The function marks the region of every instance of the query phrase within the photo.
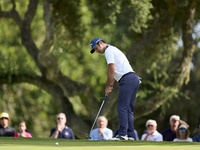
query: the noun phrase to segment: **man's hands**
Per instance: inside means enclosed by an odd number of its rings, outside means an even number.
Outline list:
[[[103,128],[99,128],[98,131],[101,135],[103,139],[104,134],[103,129]]]
[[[58,123],[57,125],[57,129],[58,131],[62,131],[63,127],[64,126]]]
[[[105,95],[108,96],[109,96],[109,95],[112,91],[113,90],[113,86],[112,85],[108,87],[106,87],[105,91]]]
[[[147,135],[151,135],[155,132],[153,130],[147,130]]]

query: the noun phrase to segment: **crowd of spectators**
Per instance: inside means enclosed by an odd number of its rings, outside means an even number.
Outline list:
[[[169,120],[169,123],[170,127],[166,129],[164,129],[160,134],[157,130],[157,124],[156,120],[151,119],[147,120],[147,121],[145,125],[146,129],[142,135],[140,140],[147,141],[171,141],[178,142],[176,141],[196,142],[200,142],[200,133],[199,135],[195,135],[193,138],[189,137],[190,133],[189,129],[189,125],[184,121],[180,119],[180,117],[176,115],[172,115]],[[32,137],[31,133],[27,132],[26,129],[27,129],[26,124],[24,121],[19,122],[18,130],[20,131],[16,132],[14,128],[10,126],[9,127],[10,118],[8,113],[4,112],[0,114],[0,136],[9,137],[23,137],[32,138]],[[53,138],[60,138],[71,139],[75,139],[74,133],[73,132],[71,128],[70,128],[66,125],[67,121],[67,116],[63,113],[59,113],[56,117],[57,126],[51,129],[50,136],[48,137]],[[90,134],[91,139],[89,140],[112,140],[113,136],[113,131],[107,127],[108,123],[108,121],[106,117],[102,116],[100,116],[97,121],[97,128],[93,129],[91,133]],[[139,140],[139,137],[137,132],[135,129],[134,134],[135,132],[135,137],[128,140]],[[118,130],[116,130],[114,136],[114,137],[118,134]],[[199,133],[200,131],[200,124],[199,126]]]

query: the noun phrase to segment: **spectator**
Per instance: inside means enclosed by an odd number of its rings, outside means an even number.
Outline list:
[[[15,129],[14,128],[9,126],[8,124],[10,120],[8,113],[4,112],[0,114],[0,136],[4,136],[13,137],[13,136],[15,133]]]
[[[176,137],[173,141],[175,142],[178,141],[182,141],[193,142],[192,138],[189,137],[190,132],[189,131],[186,125],[183,124],[179,126],[179,127],[176,131],[177,139]]]
[[[193,137],[193,142],[200,142],[200,134]],[[199,125],[199,133],[200,131],[200,123]]]
[[[75,139],[72,129],[65,125],[67,121],[66,115],[63,113],[61,113],[57,115],[57,127],[51,129],[50,139],[51,138],[60,138],[71,139]]]
[[[130,137],[128,137],[128,140],[139,140],[139,138],[137,130],[134,129],[135,139]],[[119,129],[115,131],[114,136],[115,138],[118,134]]]
[[[161,134],[156,130],[157,128],[157,124],[155,120],[151,120],[151,119],[146,122],[147,133],[143,134],[141,138],[141,140],[148,141],[163,141],[163,137],[162,134]]]
[[[180,117],[176,115],[173,115],[171,116],[169,122],[170,120],[170,128],[168,128],[162,131],[161,133],[163,136],[163,140],[166,141],[173,141],[176,137],[176,131],[179,125],[179,124],[183,124],[186,125],[187,128],[190,126],[185,122],[181,120],[180,121]]]
[[[107,121],[106,117],[102,116],[101,115],[98,119],[97,124],[98,126],[99,127],[93,130],[92,131],[90,137],[91,135],[91,140],[107,140],[113,137],[113,131],[111,129],[107,128],[108,121]]]
[[[18,129],[19,127],[19,132],[13,135],[15,136],[12,137],[27,137],[31,138],[32,136],[30,133],[25,131],[26,129],[26,123],[23,121],[22,120],[19,124]]]

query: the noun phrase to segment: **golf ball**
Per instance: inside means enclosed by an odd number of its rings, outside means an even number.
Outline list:
[[[59,145],[58,141],[57,143],[56,141],[55,145]]]

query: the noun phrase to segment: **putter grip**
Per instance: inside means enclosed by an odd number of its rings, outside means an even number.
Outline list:
[[[105,94],[104,100],[106,100],[107,96]]]

